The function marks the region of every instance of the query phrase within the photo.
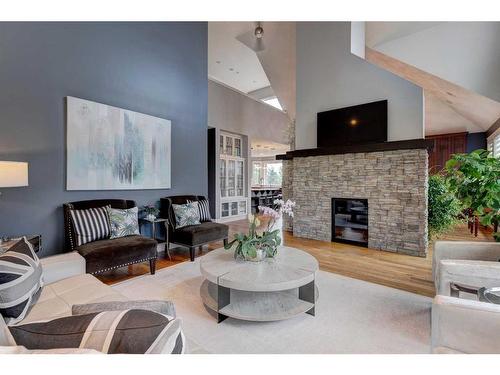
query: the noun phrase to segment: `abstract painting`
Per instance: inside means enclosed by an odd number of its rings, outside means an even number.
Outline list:
[[[67,190],[120,190],[143,189],[162,189],[171,187],[171,121],[111,106],[73,97],[67,97]]]

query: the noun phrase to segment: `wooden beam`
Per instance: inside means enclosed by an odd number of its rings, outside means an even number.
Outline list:
[[[500,117],[486,132],[486,137],[488,137],[495,133],[499,128],[500,130]]]
[[[434,140],[418,139],[415,139],[409,140],[386,142],[340,146],[335,147],[321,148],[305,149],[290,151],[283,155],[277,155],[276,160],[289,160],[295,157],[305,157],[312,156],[329,155],[353,153],[365,153],[387,151],[417,149],[427,149],[430,153],[434,146]]]

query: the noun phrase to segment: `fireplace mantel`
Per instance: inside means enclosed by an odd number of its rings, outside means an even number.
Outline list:
[[[285,154],[275,156],[277,160],[290,160],[297,157],[319,156],[324,155],[330,155],[354,153],[365,153],[385,151],[405,150],[414,149],[426,149],[430,152],[434,146],[434,140],[418,139],[414,139],[412,140],[408,140],[376,143],[351,145],[323,148],[301,149],[288,152]]]

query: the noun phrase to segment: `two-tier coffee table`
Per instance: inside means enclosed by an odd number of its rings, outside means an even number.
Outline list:
[[[200,291],[203,302],[208,308],[216,312],[219,323],[228,317],[244,320],[255,321],[272,321],[288,319],[303,313],[315,315],[315,303],[318,297],[318,291],[315,285],[315,276],[319,267],[316,259],[305,251],[283,246],[278,249],[278,254],[274,259],[268,258],[261,262],[248,262],[234,259],[234,252],[221,249],[214,250],[201,258],[200,265],[201,273],[205,278]]]

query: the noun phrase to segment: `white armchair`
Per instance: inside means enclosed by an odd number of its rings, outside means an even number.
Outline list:
[[[500,287],[500,243],[483,242],[438,241],[434,245],[433,264],[433,273],[437,294],[433,302],[432,311],[432,349],[434,353],[500,353],[500,305],[459,298],[452,297],[451,288],[452,283],[474,287]]]

